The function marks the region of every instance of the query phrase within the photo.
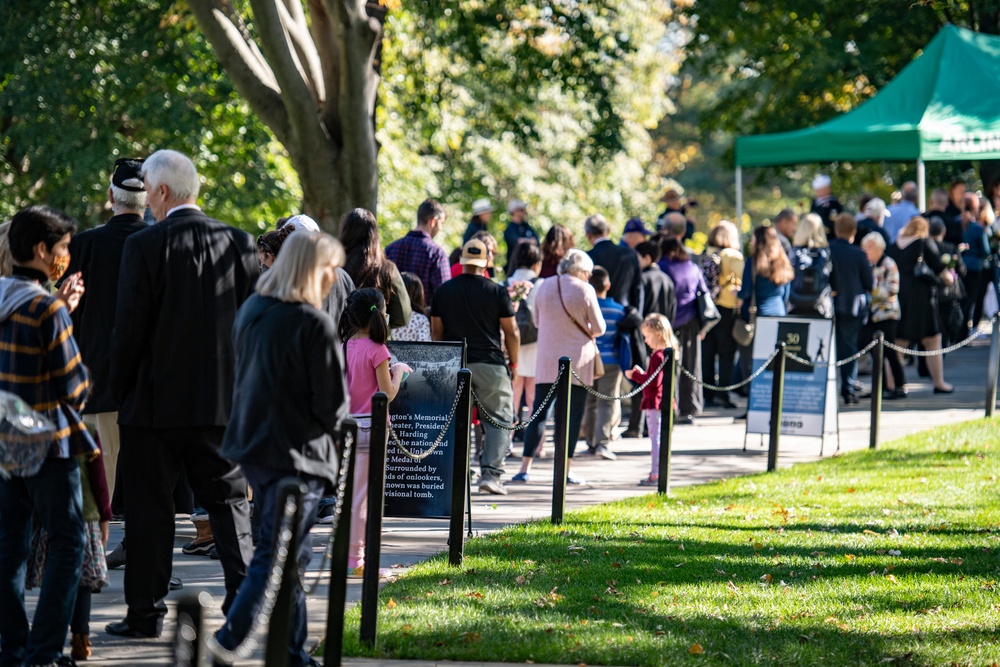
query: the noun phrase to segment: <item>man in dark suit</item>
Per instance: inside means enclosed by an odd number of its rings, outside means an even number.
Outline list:
[[[118,428],[118,404],[112,395],[110,377],[111,336],[114,323],[121,259],[126,240],[133,234],[147,228],[143,215],[146,205],[146,193],[141,174],[142,159],[123,158],[116,161],[108,192],[113,215],[104,225],[83,232],[73,237],[69,247],[71,261],[67,276],[80,272],[88,289],[72,316],[75,337],[80,348],[82,360],[91,373],[93,391],[82,413],[85,422],[96,427],[100,439],[109,493],[113,492],[120,444]]]
[[[644,294],[637,257],[631,249],[617,245],[610,238],[610,225],[604,217],[598,214],[587,218],[584,225],[585,235],[593,247],[588,253],[596,266],[601,266],[608,271],[611,282],[611,287],[608,296],[627,309],[632,306],[643,316]]]
[[[857,230],[857,222],[852,214],[842,213],[834,218],[836,237],[830,241],[830,251],[833,268],[831,276],[831,286],[834,292],[836,347],[838,361],[852,356],[857,353],[861,330],[868,317],[870,298],[873,286],[873,270],[864,252],[853,243]],[[858,403],[855,388],[857,377],[857,360],[841,366],[841,395],[846,404]]]
[[[830,177],[826,175],[818,175],[812,181],[815,197],[811,204],[811,212],[818,214],[823,221],[830,241],[836,236],[834,218],[843,211],[843,207],[838,198],[832,194]]]
[[[112,343],[111,386],[120,406],[119,418],[129,557],[124,589],[128,611],[124,620],[107,625],[108,634],[135,637],[158,637],[165,614],[174,535],[172,490],[183,469],[199,504],[208,511],[225,578],[226,596],[222,611],[227,611],[245,574],[252,552],[246,482],[238,467],[219,456],[219,449],[231,409],[234,374],[234,351],[231,333],[236,311],[253,290],[259,271],[254,239],[248,234],[206,216],[195,203],[199,187],[198,175],[191,160],[176,151],[160,150],[148,158],[142,167],[148,202],[157,223],[125,241]]]

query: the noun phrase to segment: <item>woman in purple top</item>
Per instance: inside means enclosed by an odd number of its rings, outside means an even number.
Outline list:
[[[680,416],[679,423],[694,424],[694,418],[701,413],[703,405],[701,382],[702,378],[701,349],[699,331],[700,327],[696,314],[696,298],[699,291],[710,293],[701,270],[692,260],[682,242],[675,238],[666,238],[661,243],[663,256],[659,263],[660,268],[669,275],[674,284],[677,301],[677,311],[672,325],[679,343],[680,365],[697,378],[697,383],[681,372],[678,381],[678,412]]]

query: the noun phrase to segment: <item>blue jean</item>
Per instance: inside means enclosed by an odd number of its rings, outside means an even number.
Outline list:
[[[573,459],[581,427],[588,395],[584,387],[573,384],[570,391],[569,400],[569,434],[568,457]],[[553,396],[551,401],[544,414],[529,424],[525,430],[523,457],[533,457],[543,434],[545,423],[550,415],[554,413],[557,396]],[[532,409],[532,415],[540,408],[553,383],[536,384],[536,391],[535,404]]]
[[[61,655],[76,598],[84,552],[84,527],[80,475],[77,460],[49,458],[34,477],[0,480],[0,667],[53,663]],[[26,564],[30,542],[33,512],[37,515],[48,536],[48,554],[33,624],[29,626],[24,600]]]
[[[286,471],[279,471],[243,463],[241,470],[254,491],[255,510],[261,512],[261,528],[256,548],[245,579],[240,586],[227,616],[226,623],[218,632],[217,639],[222,646],[231,649],[236,647],[248,634],[261,606],[274,556],[277,524],[281,512],[279,492],[279,484],[282,479],[295,475]],[[299,529],[298,560],[300,569],[304,572],[311,558],[312,540],[308,533],[316,520],[319,502],[323,495],[326,482],[319,478],[300,475],[299,479],[307,485],[307,491],[302,500]],[[309,658],[304,649],[307,629],[306,600],[301,586],[297,581],[293,600],[292,626],[289,643],[289,667],[296,667],[309,664]]]
[[[835,320],[836,344],[838,361],[858,353],[859,338],[863,327],[863,319],[853,317],[843,317],[838,315]],[[854,386],[857,379],[857,359],[840,367],[840,392],[842,397],[856,392]]]

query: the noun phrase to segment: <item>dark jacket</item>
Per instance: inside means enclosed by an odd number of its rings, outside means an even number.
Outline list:
[[[642,314],[647,315],[654,313],[664,314],[671,323],[676,317],[677,301],[675,287],[671,278],[655,263],[640,272],[640,278],[643,284],[644,296]]]
[[[835,195],[830,195],[821,199],[814,199],[811,204],[811,212],[816,213],[820,216],[824,223],[828,235],[828,239],[832,241],[836,236],[832,219],[843,211],[843,207]]]
[[[874,220],[868,217],[864,217],[858,221],[858,225],[853,244],[860,248],[862,240],[865,236],[871,233],[877,233],[884,239],[886,248],[892,245],[893,241],[881,226]]]
[[[608,296],[623,306],[632,306],[638,309],[644,306],[644,290],[637,255],[632,249],[619,247],[608,238],[599,242],[588,253],[595,265],[603,267],[608,271],[611,285]],[[645,311],[639,314],[644,315]]]
[[[335,324],[328,315],[307,304],[285,302],[255,294],[249,298],[237,314],[231,338],[236,354],[233,409],[222,444],[221,456],[238,463],[247,463],[292,474],[306,474],[325,479],[332,485],[336,482],[338,456],[333,439],[349,409],[341,345]]]
[[[831,286],[834,292],[834,309],[837,317],[867,317],[870,300],[870,296],[873,286],[873,271],[866,255],[862,250],[842,239],[830,240],[830,248],[833,271],[831,275]]]
[[[119,424],[151,428],[226,426],[232,405],[234,354],[231,333],[237,310],[252,293],[260,271],[254,240],[250,235],[211,218],[196,209],[182,209],[126,240],[122,262],[114,331],[112,337],[111,379],[114,396],[120,403]]]
[[[104,225],[83,232],[73,237],[70,245],[71,263],[66,275],[81,272],[86,290],[72,316],[74,331],[84,362],[91,374],[93,393],[83,411],[84,415],[118,411],[119,405],[111,392],[111,337],[114,326],[121,261],[126,240],[133,234],[149,228],[139,214],[125,214],[111,217]]]

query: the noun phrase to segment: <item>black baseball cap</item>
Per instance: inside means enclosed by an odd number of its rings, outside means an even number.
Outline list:
[[[114,164],[114,171],[112,177],[112,184],[117,187],[130,192],[144,192],[145,189],[143,177],[141,171],[144,160],[143,158],[118,158]]]

